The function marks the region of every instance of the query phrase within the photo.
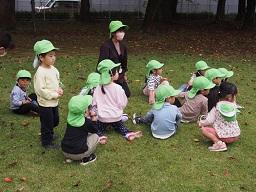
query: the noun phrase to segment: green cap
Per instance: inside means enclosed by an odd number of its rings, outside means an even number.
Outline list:
[[[224,119],[224,120],[229,122],[237,120],[236,119],[236,115],[238,111],[239,113],[239,111],[234,104],[235,103],[233,103],[226,101],[222,101],[218,103],[216,107],[218,111],[219,111],[221,115]]]
[[[156,101],[153,106],[154,109],[161,109],[164,104],[166,98],[170,97],[171,96],[176,96],[182,91],[178,90],[175,90],[172,86],[168,85],[161,85],[163,84],[159,85],[157,89],[156,90]]]
[[[87,78],[87,80],[85,84],[85,87],[91,89],[97,87],[100,83],[100,74],[95,72],[91,73],[90,73]]]
[[[195,65],[195,67],[197,71],[201,70],[205,70],[210,68],[205,61],[199,60],[201,61],[198,61]]]
[[[109,59],[104,59],[106,60],[102,60],[98,65],[97,69],[100,73],[101,75],[100,84],[105,85],[110,83],[111,81],[111,76],[109,72],[112,69],[116,67],[120,66],[120,62],[119,64],[115,64],[114,62]]]
[[[18,80],[20,78],[27,78],[31,79],[32,77],[31,78],[31,73],[29,71],[25,70],[19,70],[17,74],[16,75],[16,80]]]
[[[44,54],[42,53],[47,53],[53,50],[58,50],[58,48],[54,47],[52,43],[48,40],[40,40],[42,41],[37,41],[34,46],[34,51],[36,54],[37,55]]]
[[[218,68],[218,69],[221,73],[225,74],[224,78],[229,78],[233,76],[234,74],[234,72],[233,71],[229,71],[225,68]]]
[[[200,77],[196,77],[193,81],[192,85],[192,89],[188,92],[188,97],[190,98],[194,98],[197,93],[199,90],[210,89],[214,87],[216,85],[210,81],[205,77],[203,76],[198,76]]]
[[[73,96],[70,100],[68,104],[68,114],[67,121],[71,126],[78,127],[82,126],[85,122],[85,118],[84,114],[85,112],[92,103],[92,96],[88,95],[83,96],[81,95],[76,95],[78,96]]]
[[[116,32],[117,30],[121,28],[128,29],[128,26],[123,24],[121,21],[111,21],[109,25],[109,29],[110,33]]]
[[[205,76],[208,80],[212,81],[213,79],[218,78],[216,77],[222,78],[226,75],[222,73],[217,69],[215,68],[210,68],[212,69],[207,70],[205,74]]]
[[[163,67],[164,65],[165,64],[158,62],[160,61],[155,60],[151,60],[147,63],[146,67],[147,71],[146,74],[148,78],[149,75],[151,70],[155,69],[159,69]]]

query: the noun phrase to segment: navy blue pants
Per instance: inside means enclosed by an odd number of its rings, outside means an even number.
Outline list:
[[[59,119],[58,106],[56,107],[45,107],[39,106],[39,110],[41,126],[41,142],[43,146],[50,145],[54,144],[53,143],[53,138],[54,130],[53,130],[59,123]]]
[[[125,137],[127,133],[131,132],[124,124],[121,120],[117,122],[105,123],[98,121],[97,122],[97,133],[99,136],[103,136],[105,134],[106,130],[110,128],[111,127],[112,127],[119,133],[123,136]]]

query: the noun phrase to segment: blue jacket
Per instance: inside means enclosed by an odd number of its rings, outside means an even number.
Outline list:
[[[12,90],[12,91],[10,95],[10,109],[14,110],[19,108],[22,104],[22,100],[26,100],[27,96],[27,92],[21,89],[18,85],[17,83]]]

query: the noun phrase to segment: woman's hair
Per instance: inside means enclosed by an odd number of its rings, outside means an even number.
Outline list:
[[[117,74],[119,70],[119,66],[114,68],[113,67],[110,71],[109,69],[109,73],[111,76],[112,77],[116,75],[116,72]],[[101,90],[103,94],[105,94],[104,85],[101,85]]]
[[[223,99],[226,98],[227,95],[232,95],[232,97],[236,95],[237,95],[238,91],[238,90],[235,84],[228,82],[222,82],[219,89],[219,95],[218,93],[219,99]]]

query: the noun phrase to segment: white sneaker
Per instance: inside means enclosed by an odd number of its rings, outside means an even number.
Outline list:
[[[124,122],[128,121],[129,117],[128,118],[128,114],[124,114],[126,113],[122,114],[121,121]]]
[[[219,141],[215,143],[211,146],[207,148],[211,151],[219,152],[222,151],[226,151],[227,149],[227,147],[225,143],[221,141]]]

